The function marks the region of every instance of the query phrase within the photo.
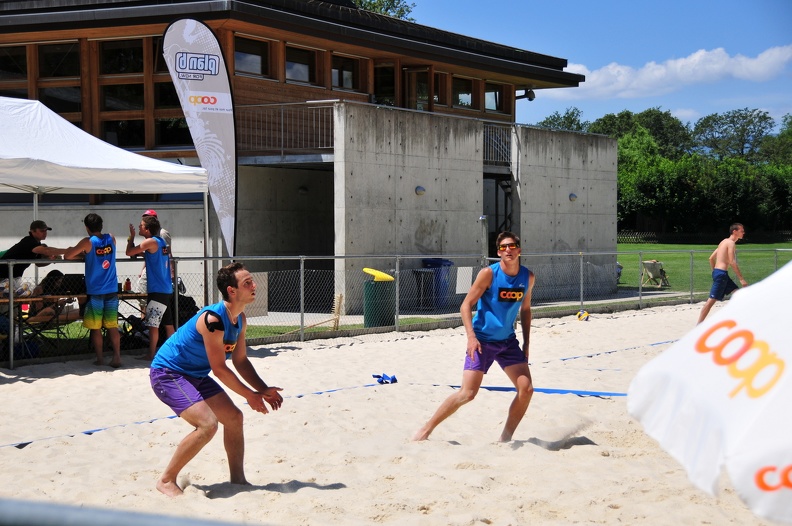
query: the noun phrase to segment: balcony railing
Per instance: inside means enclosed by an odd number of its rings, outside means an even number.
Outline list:
[[[308,103],[290,104],[241,106],[236,109],[237,150],[242,155],[281,155],[330,150],[334,148],[333,129],[333,104],[320,105]]]
[[[333,105],[325,103],[293,103],[289,104],[238,106],[236,112],[236,128],[239,154],[248,156],[259,155],[278,155],[332,152],[334,147],[333,112]],[[511,161],[511,136],[513,126],[500,123],[485,122],[484,127],[483,147],[484,165],[509,166]],[[462,118],[444,115],[443,118]]]

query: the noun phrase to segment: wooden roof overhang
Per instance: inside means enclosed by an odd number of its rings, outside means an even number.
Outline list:
[[[85,0],[8,0],[0,3],[0,44],[22,33],[79,32],[79,30],[126,26],[161,26],[179,18],[195,18],[212,26],[238,30],[253,24],[332,43],[335,50],[360,53],[361,49],[375,50],[384,57],[409,57],[410,61],[432,63],[437,69],[446,66],[458,73],[514,85],[516,89],[533,89],[575,87],[586,80],[583,75],[562,71],[567,65],[567,60],[452,33],[347,6],[345,0],[326,2],[313,0]]]

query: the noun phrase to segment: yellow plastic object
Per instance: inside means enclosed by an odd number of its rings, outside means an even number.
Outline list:
[[[374,281],[377,282],[390,281],[394,281],[394,277],[386,273],[370,268],[363,268],[362,270],[366,273],[374,277]]]

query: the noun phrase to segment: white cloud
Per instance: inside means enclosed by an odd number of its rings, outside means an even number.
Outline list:
[[[667,94],[678,90],[687,85],[706,84],[729,78],[760,82],[764,82],[777,77],[792,60],[792,45],[769,48],[753,58],[738,54],[731,57],[723,48],[709,50],[699,50],[683,58],[667,60],[663,63],[649,62],[639,69],[615,63],[611,63],[599,69],[592,71],[582,64],[570,64],[567,71],[586,75],[586,80],[579,88],[560,90],[548,90],[542,93],[543,97],[566,100],[632,98],[649,97]]]

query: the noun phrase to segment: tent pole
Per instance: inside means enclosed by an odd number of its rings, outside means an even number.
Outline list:
[[[204,256],[205,258],[209,256],[209,224],[208,201],[208,191],[205,191],[203,195],[204,230]],[[209,275],[209,261],[205,259],[204,262],[204,305],[209,305],[209,286],[210,282]]]

